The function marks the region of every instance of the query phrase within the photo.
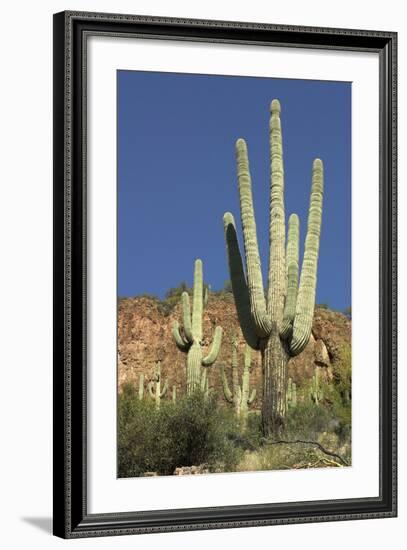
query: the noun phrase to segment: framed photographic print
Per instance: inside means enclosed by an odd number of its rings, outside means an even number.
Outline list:
[[[396,36],[395,32],[302,27],[63,11],[54,18],[54,534],[66,538],[387,517],[396,516]]]

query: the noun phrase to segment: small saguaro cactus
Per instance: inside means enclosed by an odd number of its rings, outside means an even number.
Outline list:
[[[164,396],[167,391],[168,387],[168,382],[167,380],[161,390],[161,361],[157,361],[155,368],[155,374],[153,380],[148,383],[148,388],[150,395],[155,401],[156,408],[159,409],[160,405],[161,398]]]
[[[230,390],[223,365],[221,367],[221,374],[223,389],[226,400],[234,405],[236,415],[240,423],[243,430],[247,427],[248,408],[254,401],[256,397],[256,389],[253,389],[250,394],[250,380],[251,358],[251,349],[246,343],[244,358],[244,366],[241,386],[239,383],[238,361],[237,352],[237,340],[235,339],[232,345],[232,391]]]
[[[138,396],[139,400],[142,400],[144,396],[144,374],[140,374],[139,379],[139,385]]]
[[[295,407],[297,403],[296,383],[292,381],[292,377],[288,378],[287,391],[287,407]]]
[[[318,406],[320,402],[323,398],[323,393],[322,389],[320,385],[320,372],[318,368],[316,368],[315,372],[312,378],[310,396],[312,401]]]
[[[200,388],[202,393],[204,394],[204,398],[207,399],[209,398],[209,395],[212,389],[210,386],[210,381],[208,369],[203,369],[202,373],[201,374]]]
[[[176,344],[179,349],[187,354],[187,394],[190,395],[197,389],[201,388],[201,376],[206,377],[206,368],[212,366],[216,360],[220,351],[222,336],[222,328],[218,326],[215,329],[213,342],[209,353],[203,357],[202,344],[203,346],[203,309],[207,301],[207,292],[203,292],[203,274],[202,261],[198,258],[195,262],[193,290],[192,317],[189,296],[187,292],[183,292],[181,297],[182,307],[182,315],[183,321],[182,326],[176,321],[173,326],[173,334]]]
[[[237,172],[246,266],[245,273],[238,242],[234,217],[228,211],[223,217],[231,283],[240,325],[246,341],[253,349],[261,350],[263,379],[262,422],[265,436],[280,432],[284,426],[287,404],[286,399],[288,358],[302,352],[309,341],[314,313],[323,195],[323,165],[321,159],[315,159],[313,163],[308,225],[301,274],[299,282],[299,220],[297,214],[291,214],[288,223],[288,235],[286,243],[284,192],[284,174],[282,140],[280,116],[280,102],[275,99],[271,102],[270,134],[271,171],[268,282],[264,289],[254,211],[247,145],[243,138],[236,141]]]

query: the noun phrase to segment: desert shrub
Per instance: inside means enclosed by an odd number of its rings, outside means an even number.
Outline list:
[[[233,293],[222,289],[217,291],[212,292],[212,296],[216,297],[216,298],[228,303],[234,303]]]
[[[262,428],[262,423],[260,411],[258,415],[254,412],[249,413],[248,417],[246,430],[244,434],[243,434],[246,441],[246,449],[255,449],[259,448],[262,444],[264,438]]]
[[[158,302],[157,307],[159,313],[165,316],[171,315],[170,314],[176,305],[176,301],[172,300],[165,300],[167,299]]]
[[[236,431],[234,419],[228,410],[219,406],[214,396],[206,400],[200,392],[196,392],[193,396],[181,398],[176,404],[162,401],[160,410],[156,410],[151,400],[138,400],[135,389],[127,385],[119,396],[118,419],[118,449],[119,477],[135,477],[150,471],[156,472],[161,475],[171,475],[177,467],[205,464],[213,471],[234,469],[240,458],[242,452],[233,443]]]
[[[231,281],[230,280],[226,280],[222,289],[216,290],[211,293],[211,294],[217,298],[230,303],[234,302],[234,300]]]
[[[341,442],[350,440],[351,434],[351,404],[350,400],[344,397],[342,393],[335,389],[334,388],[331,410],[332,408],[332,415],[335,421],[335,424],[333,430],[338,436]]]
[[[278,445],[273,445],[265,446],[260,454],[260,470],[270,470],[298,468],[305,468],[316,467],[320,465],[319,460],[322,454],[316,448],[311,446],[298,444],[293,445],[285,444]]]
[[[158,309],[163,315],[168,316],[173,310],[176,305],[180,302],[181,296],[183,292],[187,292],[191,297],[192,293],[192,289],[185,282],[181,282],[177,287],[173,287],[168,290],[165,295],[165,298],[158,303]],[[203,285],[204,293],[207,288],[209,291],[209,285],[204,282]]]
[[[158,309],[160,313],[166,316],[170,314],[174,308],[179,302],[181,296],[184,291],[191,293],[191,290],[185,282],[181,282],[177,287],[173,287],[168,290],[165,295],[165,298],[158,303]]]
[[[158,296],[155,295],[150,293],[143,293],[138,295],[137,294],[137,298],[143,298],[148,299],[153,301],[158,302],[159,300]]]
[[[336,421],[335,432],[339,437],[341,441],[349,440],[351,435],[351,391],[352,369],[351,348],[350,344],[344,344],[339,349],[336,360],[333,364],[333,375],[334,379],[332,384],[330,397],[331,403],[332,414]]]
[[[246,451],[236,469],[241,472],[246,471],[259,471],[289,469],[296,469],[322,467],[338,465],[328,461],[326,456],[318,448],[311,445],[293,444],[286,444],[266,444],[257,451]]]
[[[323,432],[329,431],[333,428],[332,421],[332,415],[326,406],[321,404],[317,406],[312,401],[305,401],[297,404],[297,406],[288,410],[287,417],[287,421],[284,439],[299,439],[316,440],[319,434]]]
[[[119,396],[118,403],[118,474],[119,477],[129,477],[138,476],[154,467],[149,456],[141,450],[153,447],[153,436],[156,424],[156,413],[155,408],[152,402],[147,400],[139,401],[137,393],[134,387],[129,384],[123,387],[122,392]]]
[[[345,308],[345,310],[343,312],[346,317],[350,320],[352,319],[352,309],[350,305],[349,307]]]
[[[333,373],[335,386],[340,394],[343,401],[348,401],[351,396],[351,382],[352,368],[351,345],[347,343],[343,343],[339,349],[333,365]]]

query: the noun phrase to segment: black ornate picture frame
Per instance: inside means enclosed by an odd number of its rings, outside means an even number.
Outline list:
[[[397,398],[396,394],[397,336],[397,252],[396,248],[397,110],[397,34],[392,32],[306,27],[79,12],[62,12],[54,16],[54,535],[65,538],[256,526],[297,523],[395,517],[397,513]],[[215,42],[252,45],[378,53],[380,62],[379,119],[380,142],[379,147],[380,200],[379,225],[380,257],[379,336],[380,402],[379,496],[334,500],[272,503],[134,512],[88,513],[87,496],[87,258],[87,201],[86,188],[87,146],[86,82],[87,38],[101,34],[114,37],[135,36],[169,40]]]

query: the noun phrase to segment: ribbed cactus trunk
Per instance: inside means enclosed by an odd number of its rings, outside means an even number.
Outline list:
[[[257,239],[257,232],[253,206],[252,189],[247,146],[243,138],[236,141],[237,170],[243,238],[246,258],[246,274],[239,247],[233,215],[229,213],[224,214],[224,223],[230,274],[239,322],[246,341],[253,349],[261,350],[262,358],[263,388],[262,419],[264,435],[268,436],[282,431],[286,414],[287,366],[289,358],[302,352],[310,338],[315,303],[316,281],[322,209],[323,187],[323,162],[317,158],[313,163],[312,182],[307,231],[301,275],[299,283],[299,219],[295,213],[290,216],[288,224],[288,234],[286,239],[284,193],[284,167],[279,100],[273,100],[271,104],[270,131],[270,153],[271,165],[268,286],[265,292]]]
[[[235,340],[232,346],[232,391],[230,390],[226,375],[223,366],[221,368],[221,376],[224,394],[225,398],[228,402],[233,404],[237,421],[242,431],[246,431],[248,415],[248,408],[254,401],[256,397],[256,389],[250,390],[251,349],[247,344],[245,348],[244,367],[242,377],[242,385],[239,384],[238,362],[237,351],[237,341]]]
[[[220,350],[222,337],[222,327],[215,327],[213,343],[208,354],[204,358],[202,349],[203,331],[203,310],[208,298],[207,293],[203,288],[203,268],[201,259],[196,259],[194,269],[193,297],[192,308],[192,317],[189,296],[187,292],[183,292],[181,299],[183,321],[182,326],[177,322],[174,323],[172,332],[175,341],[178,348],[187,354],[187,394],[191,395],[198,389],[202,388],[201,379],[206,376],[205,369],[213,365],[217,358]],[[207,392],[207,385],[203,384],[203,391]]]
[[[150,396],[154,399],[156,408],[158,409],[160,408],[161,398],[166,394],[168,387],[168,381],[166,381],[163,388],[161,386],[162,379],[161,374],[161,362],[159,359],[156,363],[154,379],[148,383],[148,389]]]
[[[284,426],[284,422],[286,414],[287,367],[289,356],[281,339],[277,331],[270,333],[265,349],[262,349],[263,387],[262,412],[262,418],[263,432],[266,434],[279,433]]]

